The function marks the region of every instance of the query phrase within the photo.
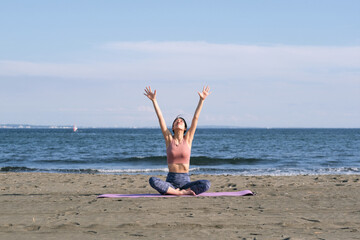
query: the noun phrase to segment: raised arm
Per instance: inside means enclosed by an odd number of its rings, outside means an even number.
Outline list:
[[[196,129],[199,117],[204,101],[209,94],[210,96],[210,89],[208,86],[203,88],[202,92],[198,92],[200,98],[196,109],[191,123],[191,126],[187,132],[186,135],[187,142],[188,142],[191,147],[192,143]]]
[[[168,144],[171,140],[172,135],[171,134],[167,127],[161,111],[156,99],[156,91],[155,89],[153,93],[150,86],[148,87],[146,87],[144,95],[148,97],[152,102],[157,116],[159,121],[160,127],[166,142],[166,146],[168,146]]]

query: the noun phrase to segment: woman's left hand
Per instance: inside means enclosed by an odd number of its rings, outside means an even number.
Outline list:
[[[205,87],[204,85],[203,90],[202,92],[198,92],[199,95],[202,100],[205,100],[207,96],[211,94],[209,86],[207,86]]]

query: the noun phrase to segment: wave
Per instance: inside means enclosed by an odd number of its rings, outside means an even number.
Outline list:
[[[31,168],[20,166],[6,166],[0,168],[0,172],[42,172],[61,173],[86,173],[93,174],[100,173],[99,170],[95,169],[47,169],[35,168]]]
[[[39,170],[35,168],[22,167],[20,167],[14,166],[16,167],[9,166],[4,167],[0,168],[0,172],[31,172]]]
[[[195,174],[224,175],[233,175],[256,176],[262,176],[266,175],[275,176],[284,176],[307,175],[326,175],[351,174],[360,175],[360,168],[354,167],[325,168],[313,169],[284,168],[257,168],[253,169],[249,168],[228,168],[198,167],[190,168],[190,173]],[[149,175],[156,174],[163,175],[167,174],[168,170],[167,168],[138,168],[128,169],[130,168],[122,169],[60,169],[51,169],[31,168],[20,166],[6,166],[0,168],[0,172],[39,172],[62,173],[69,173],[92,174],[142,174]]]
[[[203,156],[194,156],[196,157],[191,157],[191,164],[200,166],[205,165],[215,166],[220,165],[228,164],[233,165],[244,165],[242,164],[252,165],[269,162],[273,163],[277,162],[276,160],[272,159],[250,158],[237,157],[231,158],[215,158]]]
[[[111,174],[115,174],[140,173],[149,173],[168,172],[168,169],[166,168],[155,168],[153,169],[103,169],[97,170],[101,173]]]
[[[270,168],[248,169],[225,169],[209,168],[201,169],[201,174],[220,175],[233,175],[256,176],[266,176],[264,175],[273,176],[286,176],[309,175],[360,175],[360,168],[354,167],[340,167],[338,168],[327,168],[311,169],[289,168]]]
[[[143,164],[150,165],[157,164],[159,165],[166,164],[167,159],[166,156],[150,156],[148,157],[141,157],[119,158],[107,158],[103,159],[99,158],[89,159],[90,158],[82,159],[54,159],[34,160],[31,162],[36,163],[44,163],[49,164],[53,163],[60,164],[82,164],[91,163],[122,164]],[[274,163],[278,161],[274,159],[248,158],[239,157],[229,158],[221,158],[202,156],[195,156],[190,158],[191,165],[200,166],[215,166],[227,164],[234,165],[241,165],[245,164],[249,165],[253,165],[261,163]]]

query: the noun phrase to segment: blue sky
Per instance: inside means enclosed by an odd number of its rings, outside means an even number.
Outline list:
[[[150,85],[158,91],[158,101],[168,124],[180,113],[190,121],[198,100],[197,92],[205,85],[210,85],[212,93],[205,103],[198,126],[219,125],[246,127],[360,127],[360,13],[360,1],[321,1],[136,1],[20,1],[2,1],[0,8],[0,124],[13,123],[57,125],[70,125],[104,127],[142,127],[157,126],[157,120],[150,101],[143,94],[144,87]]]

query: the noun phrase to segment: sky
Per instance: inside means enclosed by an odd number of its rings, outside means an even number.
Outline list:
[[[198,126],[258,127],[278,128],[301,127],[360,128],[360,0],[293,0],[255,1],[232,0],[221,1],[203,0],[190,1],[106,0],[75,0],[52,1],[42,0],[12,0],[0,2],[0,124],[65,125],[77,125],[81,127],[157,127],[158,123],[151,101],[143,95],[146,85],[157,90],[157,99],[168,126],[179,113],[190,123],[199,99],[198,93],[205,85],[209,85],[212,93],[205,101],[200,117]]]

